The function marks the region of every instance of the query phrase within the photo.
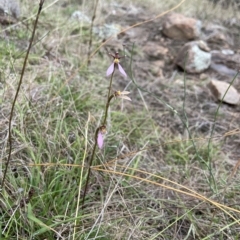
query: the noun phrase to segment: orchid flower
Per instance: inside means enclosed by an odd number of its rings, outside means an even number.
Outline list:
[[[100,126],[102,127],[99,127],[97,135],[97,143],[99,148],[102,149],[104,142],[104,135],[106,132],[106,127],[104,126]]]
[[[113,58],[114,59],[112,64],[111,64],[107,70],[106,74],[107,76],[111,75],[114,71],[115,67],[116,69],[117,67],[120,72],[124,77],[127,77],[127,75],[125,71],[122,67],[119,62],[120,62],[120,58],[123,58],[121,57],[120,57],[118,52],[115,53],[115,55],[111,54],[110,54]]]
[[[102,149],[104,141],[102,133],[99,131],[98,134],[97,139],[97,143],[99,148]]]
[[[124,95],[127,95],[131,92],[125,91],[120,92],[122,91],[116,91],[115,90],[114,95],[116,98],[120,98],[131,101],[131,98],[127,96]]]

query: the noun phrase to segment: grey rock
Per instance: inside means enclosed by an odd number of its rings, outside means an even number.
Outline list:
[[[93,31],[95,35],[96,34],[99,37],[103,39],[111,37],[113,37],[117,39],[117,36],[118,34],[121,30],[121,26],[116,24],[105,24],[101,26],[97,26],[93,27]]]
[[[214,47],[216,49],[229,48],[229,46],[233,46],[234,42],[231,31],[229,31],[229,29],[220,25],[212,23],[207,23],[204,28],[202,37],[207,43],[211,44],[212,48]]]
[[[233,55],[234,53],[234,51],[230,49],[223,49],[221,52],[225,55]]]
[[[18,1],[16,0],[0,0],[0,15],[2,16],[6,15],[9,16],[13,16],[15,18],[19,18],[20,14],[20,6]]]
[[[79,22],[90,23],[91,23],[91,21],[89,17],[80,11],[76,11],[72,13],[71,18],[74,19],[78,20]]]
[[[224,50],[220,51],[214,50],[215,51],[211,51],[212,57],[212,62],[214,62],[216,64],[222,64],[228,67],[228,68],[238,70],[240,65],[240,55],[239,53],[235,53],[232,51],[228,51]]]
[[[237,71],[226,66],[222,64],[217,64],[213,62],[211,62],[210,68],[222,75],[224,75],[232,77],[236,76],[237,72]]]
[[[176,64],[189,73],[200,73],[207,69],[210,66],[211,62],[211,54],[208,47],[205,42],[201,41],[193,41],[185,44],[181,49],[176,59]]]

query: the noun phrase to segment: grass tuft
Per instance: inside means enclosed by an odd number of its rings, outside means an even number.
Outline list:
[[[89,164],[95,143],[95,133],[103,121],[110,78],[105,77],[106,71],[112,61],[107,54],[111,50],[119,50],[119,41],[112,39],[116,45],[107,44],[90,28],[91,24],[71,18],[72,13],[78,10],[90,16],[96,15],[91,27],[101,27],[117,14],[134,5],[146,11],[148,15],[120,18],[117,23],[128,27],[132,21],[135,23],[159,14],[177,5],[181,1],[128,1],[122,0],[118,3],[110,1],[105,2],[99,1],[97,9],[93,12],[96,2],[80,1],[46,1],[39,23],[12,118],[12,151],[4,187],[0,191],[0,239],[179,239],[239,239],[239,193],[238,158],[239,124],[237,112],[238,108],[221,104],[214,101],[202,82],[196,81],[193,76],[187,76],[183,85],[173,79],[160,80],[146,71],[151,65],[144,57],[142,49],[144,43],[136,42],[131,50],[129,41],[126,45],[127,57],[120,62],[129,75],[126,81],[119,73],[113,83],[112,91],[130,91],[131,102],[115,97],[112,101],[106,123],[107,127],[103,149],[96,148],[95,156],[88,181]],[[9,114],[17,88],[38,5],[35,1],[23,0],[22,5],[23,22],[1,29],[7,40],[0,43],[1,82],[0,88],[1,98],[0,133],[1,138],[0,151],[0,176],[2,180],[9,152],[8,137]],[[205,0],[200,3],[195,1],[182,1],[176,10],[188,16],[197,17],[207,22],[216,19],[223,21],[232,17],[231,7],[224,9]],[[181,83],[185,77],[180,71],[176,76]],[[92,53],[89,62],[89,50],[90,32]],[[87,184],[85,202],[82,207],[84,192]],[[118,37],[125,39],[125,31]],[[149,23],[154,26],[157,19]],[[139,24],[139,28],[146,25]]]

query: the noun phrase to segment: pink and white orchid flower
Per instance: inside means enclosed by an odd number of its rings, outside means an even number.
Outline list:
[[[123,58],[121,57],[120,57],[118,52],[116,52],[115,55],[111,54],[110,54],[113,58],[114,59],[112,64],[111,64],[107,70],[106,75],[108,76],[112,74],[113,74],[113,73],[115,69],[115,68],[119,68],[118,69],[123,76],[126,77],[127,77],[127,75],[125,71],[122,67],[119,62],[120,62],[120,58]]]

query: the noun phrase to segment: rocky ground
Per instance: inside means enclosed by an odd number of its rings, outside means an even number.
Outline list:
[[[171,13],[164,17],[141,25],[119,35],[117,39],[111,41],[110,47],[119,46],[119,52],[121,47],[120,42],[124,43],[129,49],[133,42],[138,51],[134,56],[133,64],[135,77],[140,85],[145,88],[150,92],[160,97],[176,109],[182,117],[184,114],[182,107],[183,101],[185,101],[185,110],[191,131],[191,133],[207,137],[211,135],[213,129],[213,136],[222,136],[229,131],[238,131],[239,127],[239,117],[240,107],[239,105],[240,77],[238,73],[240,61],[239,40],[239,27],[236,19],[226,22],[204,22],[199,19],[189,18],[181,14]],[[170,113],[162,115],[167,106],[157,103],[151,96],[148,100],[156,113],[155,117],[163,128],[169,127],[175,133],[184,134],[185,128],[181,121]],[[148,15],[142,9],[138,9],[136,13],[131,13],[131,9],[123,8],[108,17],[106,21],[109,25],[121,18],[121,26],[124,28],[137,22],[141,22],[148,19]],[[238,134],[226,138],[223,150],[231,155],[231,159],[238,160],[240,151]],[[215,115],[219,105],[221,105],[216,120]],[[221,104],[221,100],[224,96],[223,104]],[[186,90],[184,90],[184,82],[186,85]]]
[[[81,7],[78,1],[58,1],[53,8],[46,9],[41,16],[36,37],[29,59],[28,65],[14,120],[14,144],[9,181],[9,193],[4,200],[14,213],[15,201],[23,198],[20,191],[26,186],[25,193],[31,195],[31,201],[27,198],[34,207],[33,211],[38,219],[45,221],[64,236],[70,237],[75,226],[74,217],[80,193],[77,182],[81,173],[79,168],[61,166],[53,167],[31,168],[30,164],[43,163],[81,163],[87,116],[89,111],[89,155],[93,144],[92,138],[101,110],[96,109],[99,103],[91,100],[93,93],[100,102],[105,95],[107,80],[105,76],[105,66],[107,53],[117,51],[126,57],[120,61],[129,76],[127,81],[120,78],[114,85],[117,89],[128,88],[132,102],[124,104],[124,116],[132,112],[136,115],[138,110],[145,115],[134,125],[130,116],[125,128],[133,126],[134,130],[124,129],[116,133],[110,132],[107,141],[111,142],[106,154],[99,150],[97,154],[99,159],[111,159],[126,153],[121,159],[125,165],[128,161],[136,165],[132,171],[139,179],[120,177],[116,174],[95,171],[89,185],[85,209],[91,215],[79,229],[79,237],[96,227],[96,237],[100,230],[111,239],[123,239],[127,236],[132,239],[168,239],[174,235],[178,239],[199,239],[212,234],[213,224],[216,229],[216,239],[225,239],[219,237],[227,226],[231,225],[234,218],[230,219],[220,207],[209,204],[203,199],[176,191],[184,186],[219,202],[226,202],[231,206],[239,206],[239,189],[238,178],[228,182],[228,177],[238,166],[240,147],[239,129],[240,111],[240,77],[238,73],[240,60],[239,41],[239,18],[230,18],[225,21],[217,19],[199,19],[193,15],[174,12],[122,31],[130,26],[150,19],[156,14],[141,6],[114,3],[101,8],[98,13],[101,17],[93,25],[93,50],[111,36],[116,35],[105,44],[91,60],[91,65],[86,69],[78,67],[83,63],[81,52],[86,55],[89,42],[89,27],[91,23],[91,14],[80,12]],[[2,156],[7,156],[7,133],[9,112],[22,65],[33,23],[32,18],[27,19],[26,11],[16,19],[13,14],[11,22],[4,14],[0,20],[3,30],[0,37],[6,45],[0,46],[2,51],[1,68],[4,78],[1,84],[4,100],[1,118]],[[197,157],[192,145],[184,142],[192,137],[202,139],[205,149],[200,154],[205,164],[211,152],[220,149],[211,162],[214,168],[212,177],[208,168]],[[33,214],[24,210],[25,204],[20,205],[20,215],[22,222],[19,226],[22,236],[31,236],[21,228],[32,226],[25,217]],[[137,151],[145,144],[150,148],[137,159]],[[50,239],[52,231],[47,231],[38,239]],[[153,123],[157,137],[150,139],[154,133],[146,125]],[[124,135],[124,131],[137,134],[133,140]],[[213,148],[206,148],[209,137],[213,137]],[[151,136],[143,143],[138,139],[145,136],[141,131]],[[239,231],[233,225],[231,235],[238,236]],[[34,229],[28,231],[38,234],[39,226],[37,221]],[[8,217],[4,226],[13,225],[12,234],[16,232],[14,224],[8,224]],[[25,4],[26,9],[33,2],[29,0]],[[158,235],[161,230],[166,236],[162,238]],[[164,144],[172,140],[179,140],[172,144]],[[154,179],[151,174],[158,174],[159,178]],[[105,198],[107,206],[102,214]],[[59,226],[54,225],[59,215]],[[35,194],[29,194],[34,187]],[[146,181],[153,178],[152,184]],[[14,65],[10,60],[15,57]],[[173,185],[180,182],[183,186]],[[104,86],[97,87],[104,81]],[[191,214],[186,218],[186,211]],[[57,19],[53,12],[59,14]],[[197,145],[199,140],[192,141]],[[105,219],[99,221],[98,216]],[[217,187],[213,190],[216,181]]]

